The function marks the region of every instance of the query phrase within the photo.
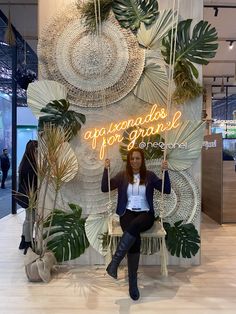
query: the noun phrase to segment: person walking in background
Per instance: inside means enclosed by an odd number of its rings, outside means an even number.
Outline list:
[[[128,152],[126,170],[120,172],[114,177],[110,179],[110,190],[118,189],[118,199],[116,212],[120,217],[120,225],[124,233],[123,234],[111,262],[108,266],[106,270],[109,275],[117,280],[117,270],[120,263],[127,253],[129,284],[129,291],[130,297],[134,300],[138,300],[140,295],[137,284],[137,272],[139,263],[141,240],[140,233],[141,233],[151,228],[154,223],[154,212],[153,199],[154,189],[161,191],[162,189],[162,180],[155,175],[155,173],[146,169],[144,154],[142,150],[138,148],[134,148]],[[110,160],[106,158],[104,171],[101,186],[102,192],[109,192],[108,175],[108,168],[110,168]],[[171,191],[171,186],[169,176],[167,171],[168,167],[167,161],[163,161],[161,167],[165,172],[164,193],[169,194]]]
[[[29,193],[36,193],[37,189],[37,154],[38,142],[35,140],[30,140],[27,144],[22,160],[19,167],[19,184],[18,191],[16,199],[17,203],[22,207],[26,209],[26,213],[25,218],[23,225],[21,240],[19,247],[19,249],[24,249],[24,254],[26,254],[29,247],[32,247],[32,237],[35,220],[35,210],[30,208],[29,207]]]
[[[10,169],[10,161],[8,156],[8,152],[7,149],[3,149],[3,153],[0,157],[0,162],[2,174],[1,187],[3,189],[5,189],[5,182],[7,178],[9,169]]]

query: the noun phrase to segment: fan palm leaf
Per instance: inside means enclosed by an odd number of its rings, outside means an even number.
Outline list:
[[[146,51],[146,56],[145,67],[142,75],[136,86],[133,91],[134,95],[148,103],[155,104],[163,105],[165,106],[167,102],[168,79],[165,65],[163,59],[159,51]]]
[[[108,253],[104,250],[103,245],[103,240],[102,238],[104,234],[107,234],[108,230],[108,223],[109,217],[108,213],[105,212],[103,213],[92,214],[87,217],[86,221],[85,226],[86,235],[88,239],[91,246],[98,252],[102,255],[104,256]]]
[[[134,31],[140,27],[141,21],[146,25],[150,25],[154,22],[158,15],[158,2],[155,0],[114,0],[112,5],[112,9],[116,18],[120,24],[124,28],[129,28]]]
[[[65,99],[66,99],[67,95],[67,88],[61,84],[57,82],[49,80],[39,80],[41,81],[34,82],[29,84],[27,91],[27,103],[36,117],[37,119],[41,116],[45,114],[41,112],[42,107],[43,108],[49,103],[54,100]]]
[[[61,185],[61,183],[70,181],[75,177],[78,172],[79,167],[77,158],[73,150],[68,142],[65,142],[58,148],[56,156],[57,155],[56,159],[49,160],[49,161],[51,168],[51,173],[53,180],[54,182],[55,180],[56,185]]]
[[[144,23],[141,23],[140,27],[137,33],[137,38],[140,44],[145,47],[149,49],[154,49],[152,50],[160,49],[162,40],[168,33],[172,28],[172,27],[176,27],[177,20],[177,16],[176,12],[171,9],[166,10],[160,11],[158,18],[155,23],[150,26],[146,26]]]
[[[205,128],[205,122],[199,122],[185,121],[176,129],[168,131],[167,137],[164,142],[171,143],[185,144],[187,145],[186,149],[182,148],[175,148],[173,149],[167,148],[167,156],[169,168],[171,170],[181,171],[187,169],[192,166],[193,163],[197,160],[200,155],[202,147],[203,140]]]

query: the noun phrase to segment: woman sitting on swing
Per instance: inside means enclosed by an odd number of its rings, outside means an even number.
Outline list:
[[[119,172],[115,177],[111,178],[110,183],[110,189],[113,190],[118,188],[118,200],[116,212],[120,217],[120,225],[123,231],[123,234],[118,245],[115,253],[111,261],[106,270],[109,275],[117,280],[117,269],[120,263],[126,254],[127,252],[128,266],[129,288],[130,297],[134,300],[139,300],[139,292],[137,284],[137,272],[139,263],[141,240],[140,233],[144,232],[152,227],[154,223],[154,217],[153,198],[154,188],[160,191],[162,190],[162,180],[156,176],[154,172],[146,170],[145,160],[143,150],[137,148],[133,148],[128,152],[127,159],[126,171]],[[108,169],[110,166],[110,160],[106,158],[101,188],[103,192],[109,192],[108,177]],[[170,194],[171,188],[168,171],[165,171],[164,188],[164,193]],[[161,167],[163,171],[168,169],[167,161],[163,161]]]

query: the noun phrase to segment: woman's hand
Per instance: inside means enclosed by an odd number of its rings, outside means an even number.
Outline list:
[[[105,163],[104,166],[106,169],[110,168],[110,160],[109,159],[105,159]]]
[[[164,170],[168,170],[168,162],[163,160],[161,166],[161,170],[163,171]]]

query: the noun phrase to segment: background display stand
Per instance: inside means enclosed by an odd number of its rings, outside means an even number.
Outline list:
[[[222,134],[214,134],[204,136],[205,146],[202,151],[202,210],[211,218],[220,224],[227,223],[236,223],[236,181],[235,160],[223,160],[223,143]]]

